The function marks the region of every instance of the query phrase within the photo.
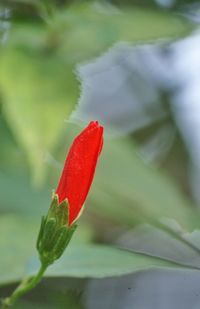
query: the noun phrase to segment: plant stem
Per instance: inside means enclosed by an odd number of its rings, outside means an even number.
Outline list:
[[[2,305],[2,309],[4,309],[8,308],[14,304],[18,298],[19,298],[24,294],[35,287],[40,281],[42,278],[42,277],[48,266],[48,264],[41,264],[41,266],[38,272],[34,277],[28,278],[22,281],[19,285],[14,291],[11,295],[11,296],[3,300]]]

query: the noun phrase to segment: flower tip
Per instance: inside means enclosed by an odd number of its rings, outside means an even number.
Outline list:
[[[99,122],[97,121],[99,120],[94,120],[96,121],[91,121],[88,126],[89,127],[103,128],[103,126],[101,126]]]
[[[88,126],[88,128],[96,129],[100,130],[100,131],[103,135],[103,130],[104,130],[103,126],[97,121],[99,120],[93,120],[92,122],[91,120]]]

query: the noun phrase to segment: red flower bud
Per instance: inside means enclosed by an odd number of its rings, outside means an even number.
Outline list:
[[[67,198],[69,205],[69,214],[68,225],[70,226],[77,218],[82,208],[90,188],[93,179],[96,166],[98,158],[102,148],[103,142],[103,127],[99,125],[98,121],[92,121],[75,139],[70,149],[66,159],[59,183],[56,192],[57,196],[58,194],[59,204]]]

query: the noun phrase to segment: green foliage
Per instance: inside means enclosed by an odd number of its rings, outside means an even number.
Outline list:
[[[141,10],[134,8],[120,12],[103,5],[82,4],[78,3],[54,12],[53,16],[48,16],[48,24],[28,22],[22,24],[16,23],[9,35],[9,39],[6,45],[0,48],[0,91],[2,96],[4,116],[18,143],[24,149],[32,174],[34,183],[38,185],[43,182],[46,172],[46,167],[43,160],[47,153],[55,149],[57,141],[64,125],[64,120],[68,118],[78,98],[78,82],[73,71],[77,63],[98,55],[119,41],[127,41],[137,43],[162,38],[176,37],[178,35],[182,35],[190,29],[190,25],[181,19],[162,12]]]
[[[30,180],[25,173],[15,172],[12,173],[0,172],[0,197],[1,195],[0,204],[0,210],[3,212],[21,213],[19,214],[23,215],[36,216],[37,214],[39,220],[41,215],[47,212],[48,207],[50,200],[51,190],[48,190],[44,187],[43,190],[37,190],[31,186]]]
[[[161,259],[168,260],[184,265],[191,267],[195,267],[200,270],[200,231],[198,230],[191,233],[186,233],[178,226],[171,221],[171,225],[173,226],[173,230],[176,231],[173,236],[172,233],[168,233],[167,230],[162,230],[154,227],[149,224],[140,225],[134,229],[130,230],[126,233],[118,240],[118,244],[124,248],[130,251],[137,252],[149,255],[154,256],[160,257]],[[178,235],[181,237],[176,237]]]
[[[83,278],[85,277],[100,278],[120,275],[149,269],[153,269],[163,267],[167,268],[182,267],[180,266],[176,266],[174,263],[143,255],[131,253],[110,247],[91,244],[83,244],[84,240],[82,238],[82,245],[74,243],[73,239],[62,258],[48,269],[46,276],[59,276],[63,277],[67,276]],[[38,228],[38,225],[35,220],[26,219],[26,220],[16,216],[1,216],[0,225],[0,233],[5,236],[0,238],[0,246],[3,253],[0,257],[1,272],[0,283],[1,285],[17,281],[23,276],[33,273],[36,268],[35,261],[36,251],[33,244],[36,242],[36,236]]]
[[[153,222],[161,218],[174,218],[186,229],[193,229],[200,226],[200,219],[198,211],[194,207],[178,189],[174,183],[163,173],[154,167],[146,164],[139,156],[136,149],[127,138],[123,140],[106,142],[95,182],[95,188],[91,195],[91,200],[97,204],[95,210],[119,222],[132,226],[138,222],[147,221]]]
[[[33,175],[35,183],[41,183],[44,176],[45,170],[44,158],[46,154],[54,148],[58,137],[64,125],[64,121],[63,114],[66,118],[72,110],[74,104],[76,99],[77,92],[75,80],[72,70],[66,63],[66,61],[62,60],[55,56],[39,55],[28,55],[23,50],[13,49],[10,51],[6,51],[0,55],[0,64],[1,68],[0,83],[4,105],[3,106],[3,111],[7,121],[16,139],[26,152],[27,156]]]
[[[71,60],[76,62],[78,61],[87,59],[98,55],[107,48],[120,41],[125,41],[135,43],[140,43],[161,38],[175,38],[178,36],[186,34],[191,29],[191,25],[185,21],[170,14],[163,13],[162,11],[144,10],[133,7],[132,8],[119,11],[114,8],[101,4],[95,6],[90,4],[86,5],[83,3],[78,5],[73,5],[68,9],[55,17],[57,25],[58,24],[66,25],[66,30],[62,32],[65,39],[63,42],[63,47]]]
[[[36,244],[37,234],[39,230],[39,222],[37,218],[24,217],[11,215],[2,215],[0,218],[0,234],[4,236],[0,238],[0,247],[2,253],[0,259],[1,274],[0,283],[1,285],[19,280],[23,276],[28,274],[33,271],[33,268],[35,268],[35,260],[37,253],[35,246]],[[74,236],[70,245],[71,246],[77,246],[85,244],[91,241],[93,236],[91,230],[86,226],[82,225]]]
[[[82,3],[76,0],[76,4],[65,6],[52,12],[44,11],[45,7],[36,6],[32,18],[20,20],[16,18],[12,25],[8,38],[4,45],[0,45],[0,100],[1,107],[0,116],[0,138],[1,142],[0,165],[0,252],[0,267],[1,271],[0,284],[3,285],[20,280],[22,276],[32,273],[36,270],[35,258],[37,254],[34,246],[38,232],[40,215],[47,213],[51,192],[57,181],[56,176],[50,187],[48,178],[52,170],[45,161],[46,155],[51,154],[56,158],[56,166],[59,156],[63,162],[66,152],[66,147],[72,140],[73,126],[66,127],[65,123],[76,104],[79,94],[79,83],[74,72],[77,64],[97,56],[119,42],[126,41],[135,44],[161,39],[173,39],[184,35],[191,30],[191,25],[179,17],[160,11],[146,10],[133,7],[120,11],[100,3]],[[113,221],[120,226],[131,226],[143,222],[157,223],[162,217],[174,218],[185,228],[191,229],[199,226],[199,215],[171,180],[153,167],[146,165],[137,154],[137,149],[131,139],[116,141],[106,140],[101,160],[86,211],[96,212],[102,221],[102,226]],[[91,244],[96,235],[88,224],[85,228],[81,223],[62,259],[48,270],[46,276],[63,277],[71,276],[79,278],[91,277],[96,278],[121,275],[156,268],[180,268],[175,259],[169,262],[165,255],[161,258],[140,254],[103,245]],[[30,4],[35,5],[33,1],[24,1]],[[34,189],[30,178],[35,183]],[[5,216],[5,212],[12,214]]]
[[[143,254],[132,253],[114,248],[106,246],[98,245],[87,245],[83,246],[75,247],[69,249],[65,254],[58,264],[54,266],[47,271],[47,276],[65,276],[83,278],[87,277],[92,278],[103,278],[107,277],[123,275],[146,270],[163,268],[170,269],[181,269],[181,266],[178,266],[170,262],[162,260],[161,259],[143,255]]]

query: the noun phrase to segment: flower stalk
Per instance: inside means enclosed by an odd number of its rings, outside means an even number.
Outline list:
[[[5,309],[11,306],[23,295],[35,287],[40,281],[48,266],[52,264],[61,257],[69,243],[77,227],[76,222],[81,213],[93,179],[97,162],[103,145],[103,127],[99,125],[97,121],[92,121],[75,139],[70,149],[65,161],[63,170],[56,191],[53,195],[51,204],[48,213],[42,219],[36,245],[40,260],[41,266],[38,272],[35,276],[23,280],[10,296],[2,301],[2,308]]]
[[[22,281],[14,291],[11,295],[10,297],[5,298],[2,302],[2,309],[6,309],[10,307],[23,295],[32,289],[41,281],[42,277],[46,270],[48,266],[49,265],[41,264],[41,266],[37,274],[33,277],[27,278]]]

